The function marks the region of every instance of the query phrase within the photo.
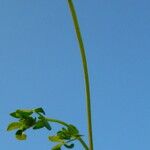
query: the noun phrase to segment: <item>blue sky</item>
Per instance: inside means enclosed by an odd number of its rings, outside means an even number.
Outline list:
[[[0,0],[0,82],[0,95],[1,103],[0,116],[1,120],[0,127],[0,145],[6,150],[10,149],[19,150],[39,149],[48,150],[53,145],[47,141],[48,132],[44,130],[38,132],[28,132],[28,140],[24,142],[16,141],[13,133],[6,132],[6,127],[9,122],[13,120],[8,114],[18,108],[33,108],[42,106],[47,113],[47,116],[75,124],[86,137],[86,120],[84,92],[84,86],[81,62],[79,50],[66,0],[40,0],[36,1],[32,0]],[[95,150],[146,150],[150,149],[150,91],[150,72],[149,68],[150,64],[150,1],[148,0],[114,0],[74,0],[78,15],[80,24],[84,39],[89,67],[91,86],[93,125]],[[83,149],[80,145],[76,144],[75,150]]]

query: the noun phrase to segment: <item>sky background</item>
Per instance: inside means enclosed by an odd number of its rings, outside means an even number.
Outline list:
[[[85,140],[87,136],[86,115],[83,75],[79,49],[77,44],[73,26],[69,10],[67,4],[67,0],[0,0],[0,102],[1,100],[0,109],[0,140],[0,145],[5,150],[29,150],[33,149],[40,150],[49,150],[53,146],[47,139],[49,133],[45,130],[27,132],[28,136],[28,140],[23,142],[17,141],[14,137],[14,132],[6,132],[6,128],[9,122],[14,120],[8,114],[19,108],[30,108],[43,107],[49,117],[56,118],[76,125],[84,136]],[[85,44],[89,68],[91,87],[94,144],[95,150],[150,150],[150,144],[150,68],[150,0],[74,0]],[[82,150],[83,148],[77,143],[74,150]],[[55,130],[55,124],[52,125]]]

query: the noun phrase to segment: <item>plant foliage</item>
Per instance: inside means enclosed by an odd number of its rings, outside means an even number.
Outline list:
[[[49,122],[55,122],[64,126],[54,135],[49,135],[48,137],[49,141],[56,143],[56,145],[51,149],[54,150],[61,150],[62,145],[63,146],[69,149],[73,148],[74,147],[74,143],[72,143],[76,140],[79,140],[81,137],[78,130],[74,125],[70,124],[57,120],[48,118],[45,115],[45,110],[44,112],[43,108],[37,108],[35,109],[26,110],[22,109],[19,109],[14,112],[13,111],[10,115],[16,119],[18,119],[18,121],[12,122],[8,125],[7,130],[7,131],[11,131],[16,130],[15,137],[19,140],[25,140],[27,139],[27,135],[25,134],[26,130],[30,129],[31,128],[34,130],[39,130],[37,129],[45,128],[50,131],[52,128]]]

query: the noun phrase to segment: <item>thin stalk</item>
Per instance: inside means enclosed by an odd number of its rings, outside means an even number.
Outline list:
[[[72,1],[73,0],[68,0],[68,2],[69,6],[73,21],[75,30],[76,32],[76,34],[79,46],[82,59],[83,68],[84,74],[85,87],[86,93],[86,105],[87,113],[88,129],[88,133],[89,149],[92,150],[93,150],[93,144],[92,127],[91,111],[91,107],[90,92],[90,87],[88,71],[88,67],[87,63],[86,58],[85,50],[80,29],[77,16],[76,13],[76,9],[75,11],[74,5]]]
[[[46,120],[52,122],[60,124],[64,126],[68,127],[70,126],[66,123],[62,121],[55,119],[50,118],[46,118]]]
[[[87,145],[80,136],[78,139],[85,149],[85,150],[89,150],[89,149]]]
[[[50,118],[46,118],[46,120],[52,122],[60,124],[64,126],[68,127],[70,126],[66,123],[60,120]],[[88,146],[86,144],[81,137],[78,137],[77,139],[82,145],[85,149],[85,150],[89,150]]]

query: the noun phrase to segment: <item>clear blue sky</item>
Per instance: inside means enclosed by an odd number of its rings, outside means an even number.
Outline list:
[[[52,145],[48,142],[47,138],[48,132],[44,130],[38,132],[28,132],[28,140],[24,142],[16,141],[13,133],[6,132],[6,127],[9,122],[13,120],[8,114],[18,108],[32,108],[42,106],[47,113],[47,116],[63,120],[75,124],[86,137],[86,127],[84,91],[84,85],[80,55],[71,19],[66,0],[0,0],[0,97],[1,101],[0,112],[0,132],[0,145],[5,150],[29,150],[33,149],[40,150],[49,150]],[[150,150],[150,68],[150,0],[74,0],[75,5],[79,16],[79,20],[85,43],[91,81],[93,126],[95,150]],[[80,145],[76,144],[75,150],[83,150]]]

